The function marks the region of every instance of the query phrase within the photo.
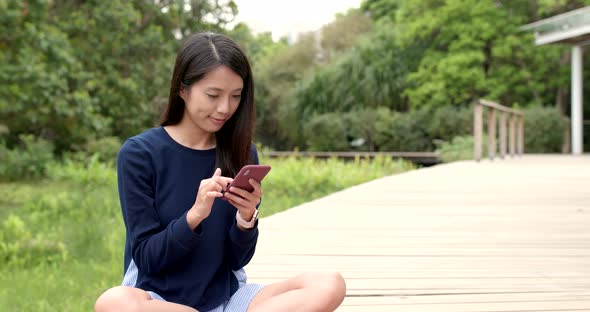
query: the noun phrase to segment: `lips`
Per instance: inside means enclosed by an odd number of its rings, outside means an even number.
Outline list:
[[[226,120],[227,119],[221,118],[215,118],[210,116],[209,118],[211,119],[213,123],[218,124],[223,124]]]

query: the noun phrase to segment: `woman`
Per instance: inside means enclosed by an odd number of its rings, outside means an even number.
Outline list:
[[[225,192],[231,180],[243,165],[259,162],[256,151],[252,144],[255,114],[252,74],[247,58],[235,42],[221,34],[199,33],[189,38],[177,56],[171,84],[169,102],[159,127],[151,129],[126,141],[119,152],[117,163],[120,200],[126,229],[126,238],[123,285],[108,290],[99,297],[95,305],[96,311],[333,311],[341,304],[345,293],[345,282],[338,273],[324,274],[307,273],[272,285],[247,284],[243,268],[253,256],[258,235],[255,213],[262,196],[261,185],[252,179],[253,192],[232,188],[230,192]]]

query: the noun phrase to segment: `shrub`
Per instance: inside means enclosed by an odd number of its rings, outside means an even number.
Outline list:
[[[525,152],[530,153],[560,153],[564,140],[564,131],[565,123],[560,113],[556,108],[540,107],[534,107],[524,111]]]
[[[358,143],[352,144],[351,148],[357,148],[358,150],[371,151],[376,151],[380,149],[378,143],[379,132],[388,131],[393,119],[393,112],[384,106],[376,109],[367,109],[350,112],[345,115],[346,122],[349,126],[349,137]]]
[[[343,115],[338,113],[329,113],[327,114],[319,115],[312,118],[306,125],[304,131],[306,142],[310,150],[317,151],[345,151],[349,149],[347,127]]]
[[[122,144],[120,139],[117,137],[104,137],[104,138],[89,140],[84,146],[84,151],[90,155],[98,155],[100,161],[111,163],[114,163]]]
[[[378,130],[377,143],[382,151],[416,151],[420,152],[433,150],[434,146],[431,138],[428,132],[429,114],[426,110],[418,110],[406,113],[393,113],[393,116],[386,120],[391,124],[379,123]]]
[[[443,141],[441,142],[437,151],[439,154],[442,161],[446,163],[456,161],[474,159],[474,151],[473,147],[474,143],[474,140],[472,136],[459,136],[454,138],[450,141]]]
[[[100,154],[94,154],[88,159],[77,159],[74,157],[68,157],[64,159],[62,163],[55,162],[49,165],[47,169],[48,175],[54,180],[73,181],[82,185],[110,185],[114,187],[116,183],[116,173],[113,169],[114,160],[110,162],[100,162]],[[82,154],[74,154],[78,156]]]
[[[440,107],[433,111],[431,120],[428,124],[428,132],[432,138],[445,141],[451,141],[454,137],[459,136],[471,135],[473,130],[473,107],[460,107],[449,105]]]
[[[34,266],[43,263],[53,263],[64,260],[66,257],[65,245],[61,242],[55,242],[37,237],[33,238],[27,227],[19,217],[11,215],[0,225],[0,262],[3,266],[14,267],[25,267]]]
[[[20,145],[13,148],[9,149],[4,141],[0,141],[0,180],[5,181],[11,181],[19,179],[36,178],[45,176],[47,167],[53,160],[54,145],[50,142],[39,138],[36,138],[32,135],[19,135]]]

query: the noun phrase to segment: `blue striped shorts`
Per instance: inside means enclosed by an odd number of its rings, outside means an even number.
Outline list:
[[[256,295],[265,285],[260,284],[246,283],[241,283],[238,289],[230,299],[213,309],[206,312],[238,312],[247,311],[248,306],[253,299]],[[155,293],[151,291],[147,291],[148,293],[153,299],[158,300],[165,301],[162,297]]]
[[[247,276],[243,268],[233,272],[235,275],[239,283],[239,288],[230,299],[213,309],[207,312],[224,312],[228,311],[235,312],[247,311],[247,308],[250,303],[257,294],[265,285],[252,283],[246,283],[247,279]],[[138,276],[138,270],[133,260],[132,260],[125,275],[122,285],[134,287]],[[167,301],[156,293],[151,291],[147,291],[152,298],[156,300]]]

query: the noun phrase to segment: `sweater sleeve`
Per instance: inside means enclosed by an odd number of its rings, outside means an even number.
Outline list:
[[[234,217],[234,221],[230,229],[229,236],[230,238],[229,243],[230,245],[231,263],[232,270],[237,270],[245,266],[253,257],[259,233],[258,228],[258,221],[256,221],[255,225],[252,229],[248,229],[246,232],[239,229]],[[254,145],[252,151],[252,164],[259,164],[258,154]]]
[[[164,272],[171,268],[192,249],[197,246],[202,238],[202,229],[199,225],[194,232],[190,229],[186,220],[186,213],[171,222],[163,229],[161,222],[155,208],[155,196],[154,192],[155,176],[150,155],[140,144],[130,139],[123,146],[118,154],[117,165],[119,193],[122,212],[127,231],[128,238],[130,242],[132,257],[138,268],[148,273]]]

